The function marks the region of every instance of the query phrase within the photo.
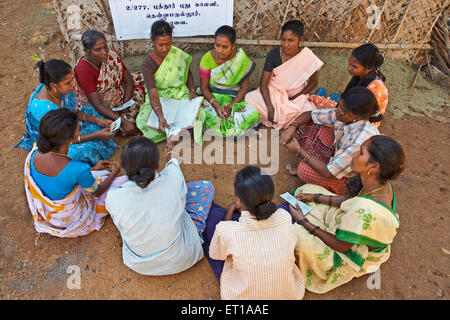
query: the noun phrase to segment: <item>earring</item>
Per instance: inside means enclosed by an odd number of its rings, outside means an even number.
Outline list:
[[[369,177],[370,175],[370,171],[369,169],[367,173],[368,175]]]

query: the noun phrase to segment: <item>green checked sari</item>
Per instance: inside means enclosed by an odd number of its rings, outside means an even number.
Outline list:
[[[340,208],[332,207],[326,204],[308,203],[313,209],[306,216],[309,222],[334,235],[338,240],[349,242],[354,244],[352,248],[343,253],[335,251],[324,243],[321,239],[311,234],[302,226],[294,224],[298,239],[295,251],[297,263],[306,280],[306,289],[315,293],[325,293],[348,282],[353,278],[377,271],[382,263],[390,257],[390,247],[399,226],[399,219],[395,212],[396,202],[395,191],[392,209],[383,204],[367,196],[357,196],[342,202]],[[322,187],[311,184],[306,184],[296,189],[295,196],[301,193],[318,193],[328,195],[335,195]],[[376,248],[369,250],[369,246]]]
[[[199,74],[200,78],[209,79],[209,87],[211,92],[218,103],[224,107],[232,102],[240,88],[240,84],[250,76],[256,66],[248,57],[242,49],[239,49],[235,57],[224,63],[218,66],[209,51],[201,58],[199,69]],[[234,104],[231,115],[229,119],[223,119],[219,117],[208,101],[204,100],[203,107],[205,111],[205,119],[197,119],[203,121],[203,129],[207,129],[211,130],[213,134],[224,137],[241,135],[260,121],[260,116],[257,110],[243,101]]]
[[[172,46],[169,52],[154,75],[156,85],[159,97],[165,97],[180,100],[189,99],[189,90],[186,85],[188,77],[189,69],[192,60],[192,56],[180,49],[174,46]],[[152,110],[148,93],[147,88],[145,88],[146,94],[145,102],[141,106],[140,111],[136,119],[136,125],[142,132],[144,136],[156,143],[166,140],[166,134],[154,128],[147,127],[146,124]],[[203,113],[200,110],[199,116]]]

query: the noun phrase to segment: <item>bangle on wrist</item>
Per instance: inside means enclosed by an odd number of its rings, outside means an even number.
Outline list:
[[[81,143],[81,136],[79,135],[77,139],[78,143]]]
[[[295,121],[293,122],[288,126],[293,127],[294,127],[297,131],[299,127],[298,124],[297,125]]]
[[[213,104],[213,102],[216,101],[217,102],[215,98],[211,99],[209,102],[212,106]]]
[[[328,205],[331,206],[332,196],[329,196],[328,199]]]
[[[319,198],[321,194],[316,193],[315,195],[314,193],[314,201],[315,203],[319,203]]]
[[[310,232],[310,234],[314,235],[315,237],[315,233],[321,228],[319,226],[315,226]]]
[[[172,151],[168,151],[166,154],[166,157],[171,153],[175,154],[178,158],[178,154],[176,152]]]

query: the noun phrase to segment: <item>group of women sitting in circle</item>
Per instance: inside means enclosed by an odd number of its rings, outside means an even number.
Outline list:
[[[352,77],[342,94],[326,98],[322,88],[316,95],[309,95],[318,83],[318,72],[323,64],[310,49],[302,47],[303,25],[295,19],[282,26],[281,45],[268,53],[259,87],[250,92],[249,79],[255,66],[243,50],[236,47],[236,34],[232,27],[223,26],[216,31],[214,48],[202,57],[199,68],[200,88],[196,89],[190,67],[192,56],[172,45],[172,27],[162,19],[153,24],[151,36],[153,49],[143,62],[142,73],[130,74],[117,53],[108,49],[104,35],[94,30],[86,31],[81,39],[86,52],[73,69],[65,61],[55,60],[39,63],[40,84],[31,95],[25,114],[27,132],[17,146],[30,151],[25,164],[25,190],[37,231],[60,237],[77,237],[101,229],[109,213],[123,238],[123,263],[138,273],[148,275],[166,275],[184,271],[206,256],[220,284],[221,298],[226,299],[302,299],[305,289],[317,293],[324,293],[365,274],[375,272],[390,255],[390,247],[399,226],[394,188],[391,182],[403,171],[405,156],[402,147],[392,138],[380,135],[377,128],[386,109],[388,95],[380,69],[384,57],[373,44],[365,44],[353,50],[348,62],[348,71]],[[299,163],[288,165],[287,170],[304,183],[292,193],[313,208],[308,215],[286,203],[277,206],[272,202],[275,195],[273,180],[258,167],[246,166],[235,175],[233,197],[226,209],[213,202],[215,189],[209,180],[186,182],[171,141],[167,141],[164,167],[159,170],[160,156],[155,143],[166,140],[165,130],[169,125],[163,115],[160,98],[191,99],[203,94],[204,102],[197,119],[200,124],[193,128],[194,137],[199,138],[208,129],[223,137],[238,136],[262,124],[282,131],[280,143],[289,151],[298,154]],[[120,135],[134,135],[122,149],[120,162],[107,161],[118,147],[108,126],[121,116]],[[147,127],[146,122],[152,110],[159,118],[159,130]],[[120,107],[132,98],[134,103],[125,109]],[[126,174],[119,177],[122,167]]]

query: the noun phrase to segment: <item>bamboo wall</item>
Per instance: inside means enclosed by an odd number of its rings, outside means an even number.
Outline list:
[[[280,36],[281,26],[290,19],[299,19],[305,24],[305,45],[333,47],[356,47],[358,43],[371,42],[379,44],[387,55],[402,57],[410,60],[415,58],[420,48],[430,48],[429,44],[433,28],[444,10],[449,4],[449,0],[333,0],[234,0],[234,26],[241,46],[260,46],[275,45]],[[83,52],[80,37],[83,32],[89,29],[96,29],[106,34],[111,47],[123,55],[130,55],[147,52],[152,44],[147,40],[138,40],[116,41],[108,0],[54,0],[55,7],[60,27],[66,41],[70,44],[73,60],[78,58]],[[81,6],[81,30],[67,30],[68,20],[67,8],[73,4]],[[174,39],[178,46],[189,51],[198,47],[203,43],[210,43],[213,39],[203,38]],[[379,8],[380,16],[379,28],[369,28],[367,22],[369,16],[376,17],[370,9],[374,4]],[[397,50],[391,49],[399,47],[404,49]]]

